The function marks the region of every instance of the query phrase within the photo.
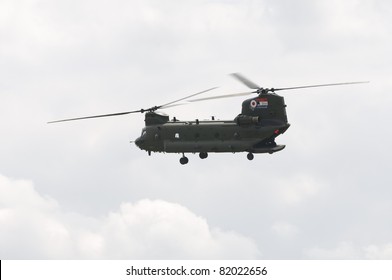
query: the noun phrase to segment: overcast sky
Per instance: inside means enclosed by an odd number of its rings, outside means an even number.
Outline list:
[[[281,0],[149,1],[103,0],[1,0],[0,8],[0,259],[354,259],[392,259],[392,229],[391,128],[392,2],[381,0]],[[285,150],[272,155],[255,155],[254,161],[248,161],[245,154],[210,154],[207,160],[200,160],[198,155],[189,155],[189,164],[181,166],[178,154],[154,154],[150,157],[130,142],[139,136],[145,121],[142,114],[48,125],[47,121],[65,118],[135,110],[165,103],[216,86],[220,88],[205,96],[247,91],[246,87],[226,75],[238,71],[263,87],[280,87],[352,81],[372,81],[366,84],[284,92],[290,127],[276,142],[287,145]],[[238,97],[167,109],[165,113],[183,120],[206,119],[215,116],[220,119],[233,119],[240,111],[243,98]]]

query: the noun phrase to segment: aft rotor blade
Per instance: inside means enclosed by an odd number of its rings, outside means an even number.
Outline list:
[[[215,96],[202,98],[187,100],[190,102],[196,102],[208,100],[211,100],[224,98],[228,98],[240,96],[244,96],[256,93],[254,92],[243,92],[241,93],[229,94],[225,95]]]
[[[215,89],[219,87],[214,87],[209,89],[196,93],[190,95],[179,99],[165,104],[160,106],[156,106],[160,109],[161,108],[167,108],[172,107],[174,106],[168,106],[173,104],[184,100],[190,98],[204,93]],[[181,105],[183,105],[182,103]]]
[[[146,111],[144,110],[135,110],[137,111],[132,111],[116,113],[99,115],[90,116],[74,118],[66,119],[59,120],[53,121],[48,122],[48,124],[53,123],[63,122],[70,121],[81,120],[86,119],[97,118],[115,116],[124,115],[134,113],[140,113]]]
[[[269,89],[272,91],[291,90],[296,89],[310,88],[319,87],[336,86],[345,85],[356,84],[369,83],[369,81],[360,81],[358,82],[352,82],[334,83],[327,84],[311,85],[306,86],[290,87],[283,88]]]
[[[251,89],[257,89],[261,88],[261,87],[253,82],[246,78],[242,75],[238,73],[232,73],[231,76],[232,76]]]

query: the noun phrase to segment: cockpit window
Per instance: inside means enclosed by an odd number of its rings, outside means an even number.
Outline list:
[[[144,136],[146,134],[146,130],[144,129],[143,128],[141,135],[142,136]]]

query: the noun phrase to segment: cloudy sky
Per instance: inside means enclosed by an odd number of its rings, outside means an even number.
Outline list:
[[[69,0],[1,0],[0,8],[0,259],[328,259],[392,259],[392,208],[391,149],[392,135],[390,127],[392,96],[391,68],[392,62],[392,2],[382,0],[296,0],[201,0],[183,1]],[[244,154],[212,154],[205,160],[189,154],[189,165],[181,166],[177,154],[154,154],[150,157],[130,142],[139,136],[143,124],[143,114],[47,125],[48,120],[134,110],[161,104],[216,86],[221,87],[208,95],[240,92],[248,89],[226,74],[239,71],[263,87],[280,87],[351,81],[372,81],[368,84],[284,92],[291,128],[276,141],[287,149],[273,155],[257,155],[251,163]],[[166,109],[166,113],[181,119],[207,119],[213,115],[220,119],[233,119],[240,111],[242,97]]]

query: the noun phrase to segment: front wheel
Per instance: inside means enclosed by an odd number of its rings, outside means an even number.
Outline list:
[[[248,153],[247,156],[248,160],[253,160],[254,158],[254,157],[253,153]]]
[[[187,164],[189,160],[188,159],[188,158],[184,156],[180,158],[180,163],[183,165]]]

